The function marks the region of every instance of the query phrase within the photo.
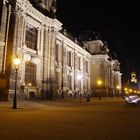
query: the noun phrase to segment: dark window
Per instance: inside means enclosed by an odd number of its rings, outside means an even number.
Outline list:
[[[86,70],[87,74],[89,70],[88,67],[88,62],[86,60]]]
[[[25,43],[27,47],[33,49],[33,50],[37,50],[37,29],[29,24],[27,24],[26,29],[26,34]]]
[[[69,89],[72,89],[72,78],[69,74],[67,77],[68,82],[67,80],[68,84],[69,85],[67,85]]]
[[[81,89],[81,80],[78,80],[78,87],[80,91]]]
[[[78,68],[80,71],[81,67],[81,60],[79,56],[78,58]]]
[[[57,43],[56,48],[56,54],[55,52],[56,56],[56,60],[58,63],[59,59],[59,45]]]
[[[69,50],[67,53],[67,64],[68,66],[72,66],[72,60],[71,62],[72,56],[72,54]]]

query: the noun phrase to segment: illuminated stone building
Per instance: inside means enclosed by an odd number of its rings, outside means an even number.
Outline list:
[[[0,8],[0,100],[6,100],[11,98],[14,92],[15,74],[14,68],[12,60],[16,54],[21,60],[21,64],[18,71],[18,96],[25,98],[33,97],[46,99],[47,98],[74,96],[79,96],[79,92],[84,96],[87,94],[91,94],[91,96],[98,96],[99,88],[97,84],[97,80],[99,79],[103,81],[101,88],[103,96],[115,95],[115,91],[117,86],[121,87],[121,82],[120,63],[116,60],[112,59],[109,55],[109,51],[105,43],[98,39],[94,40],[85,41],[81,43],[75,38],[70,35],[64,30],[62,28],[62,23],[55,18],[56,6],[56,2],[51,0],[1,0],[0,3],[2,5]]]

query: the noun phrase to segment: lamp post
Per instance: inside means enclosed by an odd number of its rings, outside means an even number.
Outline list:
[[[119,86],[115,87],[117,88],[117,93],[119,97],[119,91],[120,87]]]
[[[11,108],[16,109],[17,109],[17,92],[16,94],[17,86],[17,75],[19,66],[21,61],[18,57],[19,56],[16,56],[13,61],[14,62],[15,72],[15,90],[13,100],[13,107]]]
[[[101,87],[102,81],[100,80],[98,80],[97,83],[99,87],[99,100],[101,100]]]

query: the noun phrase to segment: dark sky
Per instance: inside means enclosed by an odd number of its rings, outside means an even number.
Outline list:
[[[139,46],[140,36],[139,34],[140,30],[140,23],[139,21],[140,13],[138,1],[137,4],[134,0],[129,2],[128,0],[126,4],[124,0],[122,4],[122,2],[116,1],[109,2],[97,0],[85,0],[87,1],[81,0],[57,0],[58,5],[57,16],[58,20],[59,20],[63,23],[63,27],[69,32],[73,34],[73,35],[77,37],[85,30],[90,30],[94,31],[98,34],[100,34],[103,39],[107,41],[109,46],[108,46],[111,52],[116,52],[119,60],[121,64],[121,69],[123,81],[126,81],[130,75],[131,71],[134,70],[137,72],[137,75],[140,75],[140,56]]]

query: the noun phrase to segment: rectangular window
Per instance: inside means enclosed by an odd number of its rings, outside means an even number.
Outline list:
[[[80,91],[81,89],[81,80],[78,80],[78,87]]]
[[[25,82],[27,85],[32,84],[30,85],[36,86],[36,65],[34,63],[30,62],[26,62],[25,67]]]
[[[88,62],[86,60],[86,70],[87,74],[89,70],[88,66]]]
[[[89,88],[89,83],[88,79],[86,79],[86,83],[87,91]]]
[[[81,60],[79,56],[78,58],[78,68],[80,71],[81,67]]]
[[[70,51],[68,51],[67,54],[67,64],[68,66],[72,66],[72,55]]]
[[[28,48],[35,50],[37,50],[37,29],[29,24],[27,24],[26,27],[26,32],[25,43]]]
[[[57,43],[56,48],[56,54],[55,52],[56,56],[56,60],[58,63],[59,59],[59,45]]]
[[[67,84],[69,85],[67,85],[69,89],[72,89],[72,78],[69,74],[67,77],[68,82],[67,80]]]

